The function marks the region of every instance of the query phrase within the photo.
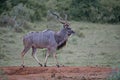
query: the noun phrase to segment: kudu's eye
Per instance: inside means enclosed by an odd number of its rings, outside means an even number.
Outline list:
[[[71,28],[69,27],[66,28],[68,29],[66,30],[71,31]]]

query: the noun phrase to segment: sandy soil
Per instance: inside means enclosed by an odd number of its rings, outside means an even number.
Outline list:
[[[11,66],[7,67],[0,67],[0,69],[2,69],[5,73],[7,76],[9,80],[105,80],[110,74],[113,70],[111,68],[107,67],[67,67],[69,66],[57,68],[58,67],[27,67],[23,68],[19,66]]]

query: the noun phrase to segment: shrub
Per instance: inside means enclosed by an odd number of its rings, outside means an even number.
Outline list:
[[[8,77],[6,76],[4,71],[0,69],[0,80],[8,80]]]
[[[108,78],[107,80],[120,80],[120,70],[118,71],[116,73],[116,71],[111,74]]]

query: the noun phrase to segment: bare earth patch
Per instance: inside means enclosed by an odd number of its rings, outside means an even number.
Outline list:
[[[0,67],[0,69],[2,69],[8,77],[9,80],[105,80],[110,74],[113,70],[111,68],[107,67],[67,67],[69,66],[57,68],[58,67],[27,67],[23,68],[18,66],[19,67],[15,66],[10,66],[12,67]]]

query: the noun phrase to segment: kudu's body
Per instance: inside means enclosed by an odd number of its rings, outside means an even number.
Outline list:
[[[37,48],[43,49],[41,48],[47,48],[47,52],[44,65],[45,67],[47,62],[48,56],[51,54],[49,53],[53,53],[53,55],[56,61],[56,64],[59,68],[59,63],[58,63],[56,54],[56,50],[62,48],[64,46],[65,46],[66,43],[69,36],[73,33],[74,33],[74,31],[70,29],[68,24],[63,24],[63,28],[59,31],[57,32],[47,29],[49,30],[46,30],[38,32],[31,32],[24,36],[23,39],[24,49],[21,54],[23,62],[22,63],[23,68],[24,66],[24,62],[23,58],[26,52],[31,48],[32,48],[32,55],[33,57],[38,63],[39,64],[42,66],[42,65],[39,61],[36,56],[36,52],[35,54]]]

